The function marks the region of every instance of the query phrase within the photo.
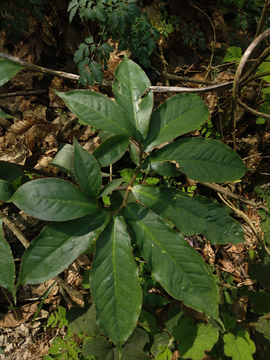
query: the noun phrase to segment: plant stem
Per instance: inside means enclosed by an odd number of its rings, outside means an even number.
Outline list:
[[[257,238],[259,242],[269,257],[270,255],[270,251],[263,241],[263,240],[257,231],[255,227],[246,214],[242,211],[233,206],[228,199],[225,199],[222,195],[218,194],[222,201],[237,214],[239,215],[245,220],[252,230],[254,234]]]
[[[255,38],[257,38],[262,32],[264,26],[267,20],[269,10],[270,6],[270,0],[266,0],[264,6],[261,17],[259,23],[259,24],[256,31]]]
[[[128,186],[127,187],[122,204],[121,205],[118,209],[114,211],[108,212],[110,214],[115,215],[122,211],[122,209],[126,206],[129,194],[132,189],[132,187],[137,176],[140,171],[140,167],[137,167],[130,181]]]

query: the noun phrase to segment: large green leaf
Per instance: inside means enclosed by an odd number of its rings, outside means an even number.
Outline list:
[[[102,182],[102,178],[100,168],[98,163],[94,156],[92,155],[80,146],[76,139],[74,139],[75,148],[74,153],[74,163],[73,165],[76,179],[78,183],[84,192],[91,197],[97,197],[100,191]]]
[[[252,355],[256,351],[256,347],[254,343],[250,338],[250,336],[248,332],[242,329],[239,329],[236,335],[229,333],[224,335],[223,339],[224,341],[224,352],[226,356],[232,357],[232,360],[252,360],[254,359]]]
[[[13,195],[15,191],[11,183],[8,182],[3,180],[0,180],[0,200],[5,201],[9,201]]]
[[[146,169],[144,165],[142,169],[146,172],[152,172],[157,173],[164,176],[175,177],[180,175],[180,170],[179,172],[175,164],[175,163],[164,162],[160,163],[161,162],[157,163],[153,163],[150,167],[149,165]]]
[[[143,185],[136,185],[132,190],[136,198],[145,206],[152,210],[164,219],[170,219],[182,234],[189,235],[203,233],[212,244],[225,244],[229,242],[233,244],[237,244],[245,241],[243,230],[241,225],[228,215],[228,211],[226,207],[201,196],[192,197],[182,192],[167,188]]]
[[[1,247],[0,256],[0,285],[7,289],[8,290],[12,293],[14,291],[15,271],[15,267],[13,258],[11,250],[9,245],[3,235],[2,230],[2,220],[0,217],[0,249]]]
[[[152,91],[145,93],[151,84],[144,71],[134,62],[125,57],[118,66],[115,72],[115,79],[113,85],[113,89],[115,96],[115,100],[126,112],[137,130],[134,136],[138,141],[142,141],[147,136],[148,125],[153,105],[153,95]]]
[[[63,93],[55,91],[57,95],[61,97],[66,103],[70,110],[84,122],[97,128],[106,131],[110,131],[116,134],[122,134],[130,137],[135,133],[135,129],[130,119],[123,109],[113,101],[101,94],[94,92],[82,90],[77,90],[66,93]]]
[[[215,280],[208,266],[201,257],[185,240],[182,235],[172,229],[154,213],[148,209],[133,203],[127,205],[124,211],[124,217],[127,223],[129,232],[132,238],[137,242],[141,249],[142,255],[148,264],[154,276],[169,294],[177,299],[182,300],[186,305],[211,316],[218,321],[218,306],[219,294]]]
[[[219,332],[218,329],[214,328],[210,325],[206,325],[201,323],[194,325],[194,321],[190,318],[185,318],[178,325],[173,328],[173,336],[176,340],[181,342],[178,348],[180,353],[183,358],[190,358],[194,360],[199,360],[203,359],[206,350],[211,350],[214,345],[218,340],[219,336]]]
[[[0,162],[0,179],[10,182],[14,181],[16,179],[24,175],[24,173],[15,165],[7,162],[1,161]]]
[[[85,302],[84,307],[72,307],[66,314],[66,318],[68,322],[70,328],[73,333],[78,334],[82,332],[88,336],[95,337],[101,334],[101,330],[97,326],[95,314],[95,308],[93,304]]]
[[[176,95],[166,100],[157,110],[153,112],[150,121],[147,137],[144,143],[145,151],[151,151],[153,147],[175,138],[190,131],[195,130],[204,123],[209,115],[209,111],[200,96],[193,94],[185,93]]]
[[[0,59],[0,87],[8,81],[22,69],[24,67],[10,60],[4,59]]]
[[[159,164],[170,161],[174,161],[178,163],[182,172],[188,175],[191,179],[204,182],[220,182],[233,181],[241,178],[248,169],[245,166],[239,155],[227,146],[216,140],[201,138],[189,138],[177,141],[165,146],[161,149],[151,154],[144,162],[142,169],[149,172]]]
[[[129,144],[129,141],[127,137],[123,135],[117,135],[110,137],[100,144],[97,148],[93,153],[93,155],[97,160],[101,167],[104,167],[114,163],[122,157],[125,153]]]
[[[90,282],[91,292],[96,309],[96,314],[97,322],[100,328],[115,344],[120,350],[123,345],[134,329],[140,313],[142,299],[142,295],[138,277],[138,272],[136,264],[133,258],[129,236],[127,232],[123,218],[119,215],[111,218],[109,223],[101,234],[97,240],[95,257],[92,266],[90,278]]]
[[[121,360],[151,360],[153,357],[147,355],[142,351],[146,343],[149,342],[149,338],[146,332],[139,328],[135,328],[134,332],[131,335],[126,342],[122,349]],[[120,360],[120,355],[118,349],[114,347],[103,337],[98,336],[98,337],[87,340],[83,345],[82,352],[85,357],[92,355],[101,360]]]
[[[101,212],[96,212],[88,216],[66,222],[55,222],[47,225],[35,239],[31,243],[25,252],[22,260],[19,284],[31,283],[29,284],[41,283],[50,279],[64,270],[82,253],[89,247],[91,243],[105,227],[109,220],[109,216]]]
[[[93,356],[98,359],[107,360],[119,360],[119,353],[117,349],[118,348],[113,347],[112,344],[107,341],[104,337],[99,336],[95,338],[91,338],[86,341],[85,342],[82,349],[82,352],[85,357],[92,356]]]
[[[16,205],[28,214],[43,220],[60,221],[64,221],[74,219],[94,212],[97,210],[97,206],[94,200],[90,198],[76,186],[68,182],[61,179],[49,178],[41,179],[34,180],[23,185],[17,190],[11,199]]]

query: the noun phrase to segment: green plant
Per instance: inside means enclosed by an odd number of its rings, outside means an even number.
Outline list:
[[[94,80],[102,84],[103,76],[100,63],[93,60],[97,57],[100,62],[104,61],[104,69],[107,70],[107,61],[113,49],[109,43],[102,43],[107,39],[109,35],[115,40],[119,40],[118,49],[123,50],[129,49],[133,54],[133,59],[138,58],[140,64],[146,67],[150,67],[150,62],[149,57],[156,47],[154,39],[159,39],[159,31],[153,27],[147,19],[149,14],[146,12],[141,15],[139,9],[135,4],[136,0],[127,1],[119,0],[97,0],[93,1],[85,0],[72,0],[69,4],[68,10],[70,11],[70,23],[77,11],[82,21],[98,19],[99,25],[99,34],[100,38],[98,43],[94,43],[93,36],[87,37],[84,43],[80,44],[78,49],[75,54],[74,60],[78,65],[80,76],[79,84],[84,85],[88,82],[91,86]]]
[[[205,50],[206,46],[206,41],[205,34],[202,30],[200,31],[199,32],[194,21],[191,21],[189,25],[184,24],[182,28],[182,37],[185,45],[190,47],[193,48],[199,47],[200,49]]]
[[[234,15],[234,19],[231,24],[234,29],[240,28],[242,30],[241,39],[235,31],[230,32],[229,39],[229,43],[233,46],[239,46],[245,48],[253,38],[255,34],[255,30],[260,20],[266,0],[252,0],[248,1],[240,0],[223,0],[224,6],[223,11],[225,14],[229,12]],[[269,16],[264,20],[266,20],[263,26],[263,31],[269,27],[270,18]],[[232,10],[232,6],[235,6],[236,11]]]
[[[203,135],[207,138],[209,137],[214,138],[218,140],[222,139],[221,138],[221,136],[214,128],[212,121],[208,118],[206,122],[198,129],[201,133]]]
[[[149,57],[155,49],[156,45],[154,39],[157,40],[160,35],[159,31],[154,26],[153,28],[151,24],[148,20],[149,12],[145,12],[138,18],[137,18],[135,23],[132,27],[130,35],[122,39],[119,44],[119,49],[124,50],[129,49],[133,54],[134,59],[138,58],[140,64],[146,68],[150,66],[150,61]]]
[[[238,64],[242,57],[242,51],[240,47],[239,47],[232,46],[227,49],[227,52],[224,58],[224,62],[231,62],[236,61],[236,64]]]
[[[58,178],[43,178],[29,181],[15,190],[12,183],[24,173],[12,164],[1,162],[0,183],[0,200],[12,202],[27,213],[41,219],[51,221],[31,243],[23,255],[19,278],[16,285],[41,283],[60,273],[81,254],[95,249],[95,255],[90,274],[90,288],[98,326],[98,334],[84,343],[82,350],[83,356],[96,356],[98,349],[102,349],[103,355],[99,354],[100,358],[105,359],[113,354],[124,359],[150,359],[142,350],[149,339],[147,333],[136,326],[148,329],[149,336],[158,335],[159,330],[150,330],[154,320],[151,314],[142,309],[142,291],[140,283],[146,282],[145,273],[151,272],[151,279],[172,298],[178,299],[191,308],[205,313],[212,325],[198,324],[193,326],[189,320],[174,316],[172,322],[165,325],[171,335],[161,345],[157,339],[149,351],[161,358],[170,354],[174,337],[184,356],[196,359],[205,351],[213,347],[219,336],[219,330],[224,331],[224,319],[218,312],[219,292],[215,277],[210,268],[181,234],[188,236],[201,233],[213,244],[239,243],[244,241],[243,229],[239,223],[229,216],[226,208],[216,202],[201,196],[192,197],[171,187],[145,185],[140,174],[157,174],[157,179],[166,176],[173,178],[182,172],[194,180],[206,182],[220,182],[233,181],[242,177],[247,170],[239,156],[230,148],[216,140],[203,138],[186,138],[171,142],[177,137],[196,129],[208,119],[208,109],[199,96],[192,94],[180,94],[166,100],[159,108],[152,112],[153,102],[153,93],[149,91],[150,81],[140,67],[132,61],[125,58],[116,69],[113,87],[115,101],[95,92],[77,90],[66,93],[55,92],[64,100],[71,111],[87,124],[112,133],[91,155],[74,139],[74,147],[66,144],[62,147],[52,163],[70,175],[69,181]],[[1,232],[0,284],[14,293],[15,267],[9,246]],[[136,169],[123,178],[117,178],[102,186],[104,173],[100,170],[119,161],[128,150]],[[140,251],[145,265],[140,266],[140,281],[137,264],[133,256],[134,243]],[[110,195],[110,206],[103,206],[102,197],[109,195],[126,180],[130,183]],[[246,332],[224,339],[225,344],[234,341],[238,344],[240,336],[249,341]],[[4,75],[7,82],[16,70],[8,62],[3,63],[12,75]],[[155,152],[155,146],[170,142]],[[62,343],[56,342],[56,351],[63,347]],[[186,326],[190,329],[188,336],[182,331]],[[254,350],[250,344],[250,354]],[[100,331],[109,339],[109,343]]]
[[[59,306],[55,312],[51,314],[47,322],[47,325],[43,328],[45,329],[50,326],[53,327],[57,326],[56,325],[60,328],[61,328],[69,323],[68,322],[66,319],[66,309],[60,306]]]
[[[154,18],[151,18],[151,23],[153,27],[158,29],[159,33],[165,37],[166,39],[174,30],[174,28],[179,26],[179,22],[176,16],[174,15],[170,15],[164,10],[164,6],[162,4],[163,9],[161,13],[160,11],[161,19],[158,24]]]
[[[22,11],[24,9],[32,13],[38,20],[43,21],[44,19],[44,14],[45,6],[48,4],[49,0],[28,0],[30,1],[22,0],[15,0],[17,1],[8,2],[1,4],[0,15],[1,29],[5,30],[7,36],[9,36],[16,44],[21,39],[22,35],[22,30],[28,32],[28,22],[27,13]]]
[[[56,359],[67,360],[71,359],[78,360],[95,360],[95,358],[91,356],[85,358],[82,354],[82,347],[84,342],[91,338],[85,335],[83,331],[78,332],[76,328],[72,327],[69,322],[67,318],[67,313],[65,308],[59,306],[55,312],[51,314],[44,329],[56,327],[61,328],[65,327],[66,333],[63,338],[59,337],[54,338],[48,352],[51,355],[46,355],[43,360],[49,360]]]

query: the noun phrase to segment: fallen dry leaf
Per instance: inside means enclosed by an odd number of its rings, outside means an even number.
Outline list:
[[[30,305],[25,306],[22,308],[13,310],[2,318],[0,321],[0,327],[5,327],[9,328],[18,326],[23,323],[24,323],[37,311],[38,307],[38,302],[37,302]]]

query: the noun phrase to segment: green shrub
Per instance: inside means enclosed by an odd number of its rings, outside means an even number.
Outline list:
[[[102,84],[103,77],[100,64],[93,59],[97,56],[100,62],[104,61],[104,69],[107,70],[107,61],[113,49],[109,43],[105,42],[110,35],[113,40],[119,40],[118,48],[120,51],[129,49],[133,54],[133,58],[138,60],[141,65],[145,67],[150,67],[150,62],[149,58],[156,46],[154,39],[159,39],[159,32],[147,19],[149,14],[145,12],[141,15],[139,9],[135,4],[136,0],[127,1],[119,0],[97,0],[93,1],[85,0],[72,0],[69,4],[70,18],[70,23],[77,11],[82,21],[98,19],[100,40],[95,44],[92,36],[85,39],[85,43],[81,43],[74,57],[74,61],[78,64],[80,76],[81,75],[79,84],[84,85],[88,82],[91,86],[94,80]]]
[[[18,43],[22,36],[22,30],[28,32],[28,23],[27,14],[21,10],[25,8],[35,16],[36,16],[38,20],[43,21],[44,17],[44,13],[45,7],[48,4],[49,0],[17,0],[10,2],[6,1],[1,4],[0,13],[0,19],[1,29],[5,30],[6,36],[10,37],[14,43]]]
[[[90,155],[74,138],[74,147],[67,145],[62,147],[52,163],[70,175],[72,181],[55,178],[43,178],[29,181],[15,190],[12,183],[24,174],[13,165],[1,162],[1,167],[7,170],[1,173],[0,188],[0,199],[12,202],[28,214],[50,222],[31,243],[23,256],[17,285],[42,283],[60,273],[82,253],[93,252],[94,240],[96,240],[95,255],[90,274],[90,288],[95,307],[97,323],[102,332],[115,344],[119,352],[129,347],[127,340],[133,332],[141,313],[142,295],[137,265],[134,260],[131,243],[137,245],[153,277],[169,295],[184,302],[188,306],[204,313],[219,327],[224,327],[218,311],[219,292],[215,278],[211,270],[194,248],[189,244],[181,234],[187,236],[200,233],[204,234],[212,244],[236,244],[245,241],[242,226],[229,216],[225,207],[202,196],[192,197],[185,193],[171,188],[154,185],[145,185],[148,175],[176,177],[182,172],[194,180],[206,182],[220,182],[233,181],[242,177],[247,169],[240,158],[232,149],[213,139],[199,138],[187,138],[172,142],[176,138],[201,126],[208,118],[208,109],[199,96],[192,94],[180,94],[166,100],[159,108],[152,112],[154,94],[149,90],[150,82],[140,67],[126,57],[117,68],[113,85],[115,101],[95,92],[77,90],[66,93],[56,92],[66,103],[70,110],[85,123],[112,134]],[[1,234],[1,241],[4,257],[0,262],[0,284],[13,292],[15,272],[13,259],[8,245]],[[128,150],[136,170],[123,172],[121,177],[102,186],[104,174],[101,170],[122,158]],[[202,324],[193,329],[191,324],[182,324],[173,336],[180,341],[184,341],[182,326],[190,326],[190,339],[208,332],[208,341],[205,350],[213,346],[218,337],[216,330]],[[130,182],[122,190],[112,194],[113,190],[126,181]],[[104,205],[102,199],[105,195],[110,197],[110,205]],[[153,148],[166,142],[170,142],[157,151]],[[194,357],[196,353],[187,351],[187,357]],[[162,351],[169,354],[170,349],[165,346]],[[107,341],[102,337],[97,341]]]

